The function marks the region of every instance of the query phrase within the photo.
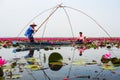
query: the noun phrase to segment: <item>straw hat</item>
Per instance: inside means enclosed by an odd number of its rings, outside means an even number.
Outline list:
[[[33,23],[31,24],[29,25],[31,26],[38,26],[34,23]]]

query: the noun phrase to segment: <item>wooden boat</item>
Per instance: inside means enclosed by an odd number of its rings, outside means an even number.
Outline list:
[[[18,45],[31,46],[48,46],[61,45],[69,45],[73,43],[71,42],[17,42]]]

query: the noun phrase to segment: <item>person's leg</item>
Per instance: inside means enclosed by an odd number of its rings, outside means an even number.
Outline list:
[[[34,39],[32,35],[28,37],[30,41],[30,42],[34,42]]]
[[[30,41],[30,42],[34,42],[34,39],[32,35]]]
[[[33,57],[34,53],[34,50],[31,49],[29,52],[28,56],[31,57]]]

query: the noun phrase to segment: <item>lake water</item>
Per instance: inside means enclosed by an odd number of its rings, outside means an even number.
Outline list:
[[[120,49],[118,48],[112,47],[111,49],[105,48],[93,49],[93,48],[85,50],[80,57],[79,52],[79,50],[74,48],[75,47],[71,47],[67,46],[69,47],[53,47],[53,50],[46,50],[42,49],[38,51],[36,50],[34,50],[33,58],[34,57],[40,59],[42,65],[44,66],[45,70],[42,70],[32,71],[28,69],[23,69],[23,71],[22,73],[18,73],[22,75],[22,77],[18,79],[14,79],[17,80],[120,80],[120,66],[115,66],[109,61],[110,62],[105,65],[111,65],[113,66],[112,69],[104,69],[103,66],[104,65],[102,61],[101,63],[101,59],[103,55],[109,52],[112,55],[109,57],[113,58],[115,57],[119,59],[120,59]],[[13,52],[14,48],[1,48],[0,51],[0,56],[1,56],[6,60],[10,60],[14,58],[21,58],[26,56],[29,54],[29,50],[27,51],[16,52],[16,53]],[[56,57],[52,57],[59,60],[60,57],[62,59],[58,62],[59,64],[56,63],[50,64],[50,56],[55,53]],[[94,65],[94,62],[97,62],[97,64],[95,63]]]

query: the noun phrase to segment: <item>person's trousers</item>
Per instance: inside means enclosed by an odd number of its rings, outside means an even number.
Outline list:
[[[34,39],[32,35],[28,37],[30,41],[30,42],[34,42]]]

